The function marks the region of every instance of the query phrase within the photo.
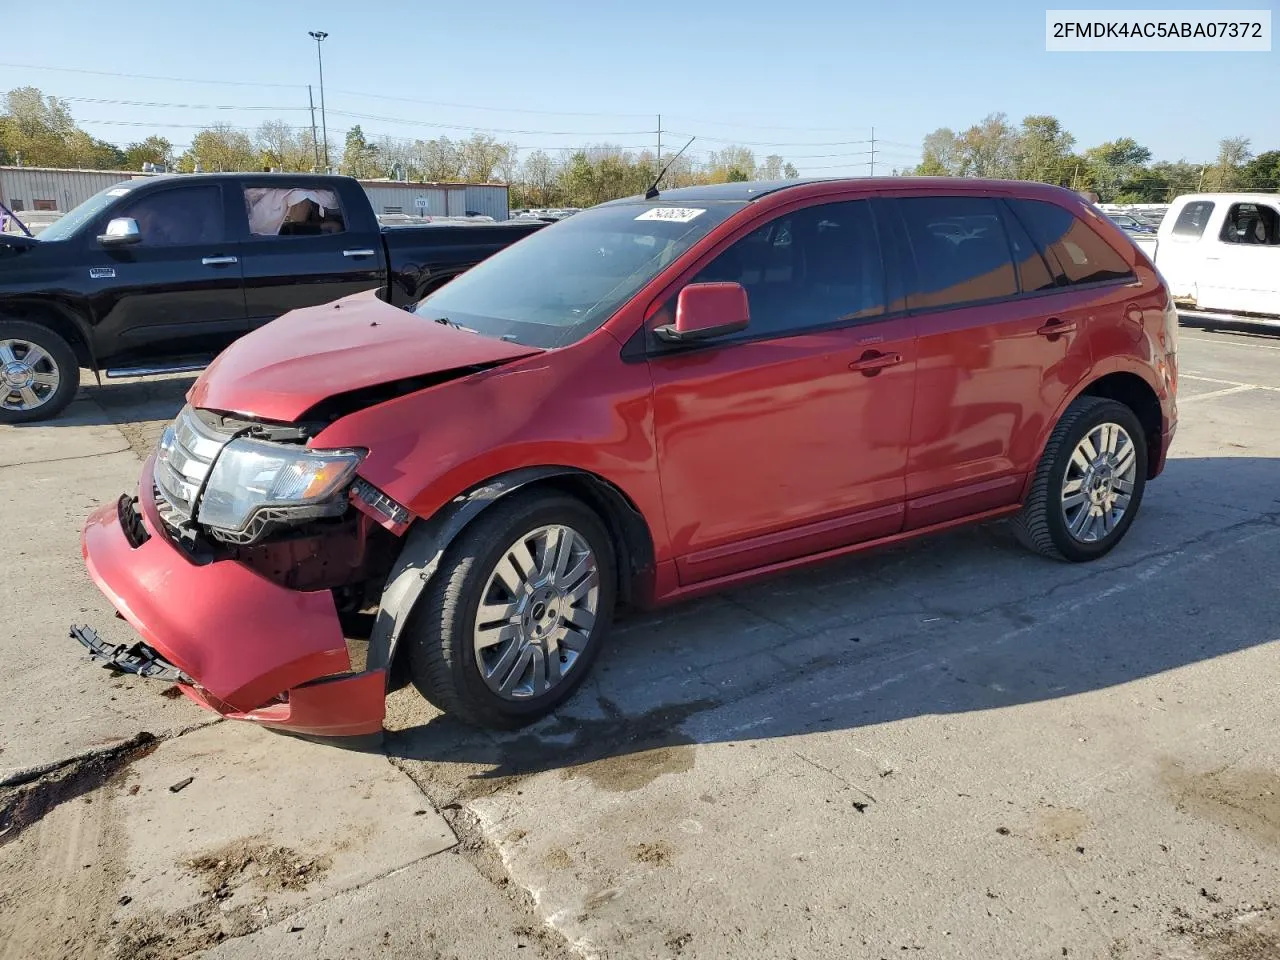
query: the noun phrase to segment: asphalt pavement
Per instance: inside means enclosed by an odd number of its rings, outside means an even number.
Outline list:
[[[680,957],[1197,958],[1229,960],[1280,956],[1280,770],[1274,690],[1280,677],[1280,338],[1182,328],[1180,424],[1171,459],[1123,544],[1100,562],[1075,567],[1025,553],[1000,523],[863,556],[619,623],[591,679],[557,716],[515,735],[477,734],[433,713],[410,687],[391,695],[385,753],[350,753],[219,722],[143,681],[113,680],[80,658],[64,631],[72,619],[121,630],[80,569],[77,532],[84,513],[126,489],[190,379],[86,388],[65,421],[0,431],[0,513],[10,534],[3,566],[9,668],[0,683],[0,776],[21,780],[56,767],[27,789],[21,830],[0,837],[0,957],[218,957]]]

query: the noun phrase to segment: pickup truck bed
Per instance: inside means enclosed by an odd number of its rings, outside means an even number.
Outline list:
[[[34,239],[15,235],[0,236],[0,394],[0,423],[53,416],[73,396],[78,366],[112,378],[198,369],[238,337],[290,311],[370,290],[393,305],[408,306],[484,258],[546,225],[539,222],[453,222],[381,227],[361,186],[352,178],[285,174],[191,174],[123,181],[68,212]]]

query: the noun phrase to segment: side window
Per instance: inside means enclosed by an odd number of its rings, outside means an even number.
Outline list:
[[[1256,245],[1280,245],[1280,225],[1276,224],[1280,217],[1276,210],[1264,204],[1250,203],[1234,203],[1228,211],[1219,239],[1226,243]]]
[[[333,190],[289,187],[246,187],[244,195],[250,234],[254,236],[316,236],[346,232],[346,223],[338,198]]]
[[[914,308],[940,308],[1016,295],[1018,289],[1014,265],[996,200],[977,197],[914,197],[899,199],[898,204],[916,264],[915,288],[909,292],[909,303]]]
[[[696,275],[692,282],[731,281],[741,283],[747,291],[751,320],[742,338],[776,335],[836,322],[873,318],[886,312],[884,271],[869,202],[852,201],[809,207],[771,221],[734,243]]]
[[[1211,201],[1195,201],[1187,203],[1180,213],[1172,229],[1172,235],[1198,239],[1203,233],[1215,206]]]
[[[1007,212],[1003,219],[1013,253],[1018,276],[1019,286],[1022,292],[1034,292],[1055,287],[1059,284],[1040,251],[1032,241],[1018,220]]]
[[[1053,254],[1071,285],[1127,278],[1133,273],[1124,258],[1085,222],[1070,211],[1053,203],[1034,200],[1015,199],[1011,201],[1015,212],[1031,236],[1040,246]]]
[[[141,245],[146,247],[173,246],[218,243],[225,239],[225,222],[220,186],[209,185],[179,187],[145,195],[124,206],[112,216],[132,218],[137,221],[141,237]]]

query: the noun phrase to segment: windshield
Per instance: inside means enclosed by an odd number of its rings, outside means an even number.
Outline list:
[[[657,202],[595,207],[542,229],[481,262],[420,302],[413,311],[426,319],[450,322],[481,334],[546,348],[573,343],[597,328],[643,286],[711,230],[745,205],[740,202],[709,202],[674,205]]]
[[[37,235],[37,239],[44,242],[65,240],[87,222],[93,219],[107,207],[129,191],[133,186],[128,180],[103,190],[88,199],[52,223]]]

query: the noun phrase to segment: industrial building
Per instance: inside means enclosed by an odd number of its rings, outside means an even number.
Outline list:
[[[470,214],[487,216],[504,221],[509,216],[508,187],[504,184],[426,183],[386,180],[360,180],[376,214],[404,214],[414,216],[462,216]],[[29,167],[0,166],[0,200],[16,213],[36,211],[66,212],[100,191],[125,180],[156,175],[149,172],[123,171],[95,171]]]

